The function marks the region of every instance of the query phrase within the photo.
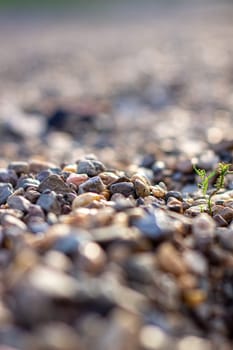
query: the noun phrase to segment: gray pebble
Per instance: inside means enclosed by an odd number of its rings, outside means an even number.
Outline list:
[[[29,209],[31,204],[29,200],[28,200],[22,196],[18,195],[11,195],[7,200],[7,204],[8,204],[10,208],[15,209],[21,210],[23,212],[28,212]]]
[[[7,198],[13,194],[13,188],[11,184],[10,183],[4,184],[6,183],[0,183],[0,205],[5,204],[7,199],[9,199]]]
[[[120,182],[118,183],[113,184],[110,186],[110,190],[111,194],[117,193],[121,193],[122,194],[126,197],[127,197],[131,195],[135,195],[135,192],[133,183],[129,182]]]
[[[91,192],[100,193],[105,189],[105,185],[104,184],[99,176],[95,176],[86,181],[79,186],[79,194],[86,192]]]
[[[52,175],[51,175],[44,180],[43,180],[39,186],[38,191],[41,192],[46,191],[44,190],[49,190],[53,191],[57,193],[64,194],[71,192],[69,187],[62,179],[59,175],[54,174]]]
[[[61,211],[61,206],[58,200],[57,199],[56,193],[54,191],[50,191],[48,190],[44,192],[40,195],[40,196],[36,203],[38,205],[42,208],[47,212],[52,212],[58,215]]]
[[[100,171],[97,170],[93,162],[93,161],[85,159],[84,160],[80,160],[78,164],[78,169],[77,173],[80,174],[86,174],[91,177],[92,176],[96,176]]]

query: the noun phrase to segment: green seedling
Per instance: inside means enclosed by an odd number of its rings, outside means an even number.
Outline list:
[[[212,215],[213,211],[212,209],[213,205],[212,201],[212,197],[220,191],[220,189],[224,188],[225,180],[226,175],[231,174],[233,173],[230,169],[231,164],[221,163],[219,163],[216,170],[213,171],[209,174],[208,175],[204,169],[198,169],[194,164],[193,167],[196,173],[200,178],[201,181],[198,184],[198,186],[201,190],[204,197],[208,196],[207,199],[207,204],[210,215]],[[217,176],[214,186],[215,188],[208,195],[207,192],[209,188],[209,183],[212,178]],[[202,210],[203,212],[203,208],[201,208]]]

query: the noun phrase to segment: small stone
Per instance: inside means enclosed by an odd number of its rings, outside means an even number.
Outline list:
[[[41,184],[40,183],[37,179],[31,178],[20,178],[17,183],[16,188],[23,188],[25,190],[29,187],[30,187],[39,188],[37,187]]]
[[[214,220],[207,214],[203,213],[201,213],[201,214],[194,218],[192,228],[193,234],[197,244],[201,246],[204,245],[212,243],[212,242],[214,238],[216,225]]]
[[[83,159],[78,162],[78,171],[76,171],[80,174],[86,174],[90,177],[95,176],[104,171],[105,171],[105,168],[103,164],[97,160]]]
[[[56,192],[48,190],[41,194],[36,203],[38,205],[42,208],[47,212],[52,212],[58,215],[61,211],[61,206],[57,198]]]
[[[224,227],[228,226],[228,224],[226,220],[219,214],[217,214],[213,216],[213,218],[215,221],[217,226],[220,227]]]
[[[99,201],[104,199],[104,197],[96,193],[91,192],[87,192],[79,195],[73,200],[72,205],[72,210],[73,210],[80,207],[84,207],[89,205],[94,201]]]
[[[120,183],[115,183],[110,186],[110,190],[111,194],[118,193],[120,193],[126,197],[133,195],[134,197],[135,192],[133,183],[129,182],[118,182]]]
[[[171,219],[167,216],[163,210],[159,209],[156,209],[148,213],[144,213],[146,214],[141,217],[138,217],[132,218],[132,225],[138,228],[144,236],[149,238],[155,241],[155,242],[159,242],[164,240],[171,236],[172,233],[174,229],[174,225]]]
[[[150,189],[149,185],[148,185],[144,182],[139,179],[135,179],[134,181],[134,185],[136,194],[138,197],[142,197],[142,198],[147,196],[150,195]]]
[[[29,189],[28,187],[25,193],[25,198],[29,200],[31,203],[35,203],[39,197],[40,195],[40,193],[32,188],[29,187]]]
[[[177,191],[168,191],[165,196],[165,200],[168,201],[169,198],[172,197],[177,199],[178,200],[182,202],[183,200],[183,198],[181,192]]]
[[[69,164],[65,166],[62,170],[62,172],[76,173],[77,171],[77,164]]]
[[[0,205],[5,204],[9,196],[11,196],[13,193],[13,188],[11,184],[10,183],[4,184],[6,183],[0,183]]]
[[[79,248],[79,252],[78,263],[81,269],[83,269],[88,272],[93,273],[100,273],[103,269],[105,265],[106,261],[106,257],[104,252],[102,248],[97,244],[93,242],[88,242],[81,244]]]
[[[173,197],[169,197],[167,203],[167,205],[168,209],[176,212],[181,213],[183,212],[183,209],[182,202],[177,199]]]
[[[208,267],[207,262],[203,255],[193,250],[188,250],[183,253],[184,260],[189,270],[194,273],[201,276],[206,276],[208,272]]]
[[[160,245],[156,253],[157,260],[159,265],[164,271],[169,272],[175,275],[181,275],[186,273],[187,272],[187,268],[185,262],[182,257],[174,247],[169,243],[162,243],[164,244]]]
[[[16,185],[18,178],[15,171],[10,169],[0,169],[0,184],[1,182],[4,183],[10,183],[14,186]]]
[[[225,221],[229,224],[233,219],[233,208],[227,207],[223,208],[222,210],[220,210],[218,214],[222,216]]]
[[[101,179],[106,186],[108,186],[115,182],[116,180],[117,182],[118,177],[115,173],[111,172],[101,172],[99,175]]]
[[[79,186],[79,194],[87,192],[100,193],[104,191],[105,190],[105,186],[102,181],[100,177],[99,176],[95,176],[86,181]]]
[[[85,174],[79,174],[71,173],[66,180],[67,183],[69,184],[73,184],[77,186],[78,186],[84,182],[88,180],[88,176]]]
[[[196,307],[202,303],[207,299],[207,295],[205,291],[200,289],[193,289],[191,290],[185,290],[184,293],[183,297],[185,302],[188,306],[192,308],[193,306],[194,308]]]
[[[7,203],[10,208],[20,210],[25,213],[26,211],[27,213],[31,205],[30,201],[25,198],[24,197],[19,195],[14,195],[14,194],[7,198]]]
[[[158,185],[154,185],[156,186],[151,186],[150,188],[153,195],[154,196],[157,198],[165,198],[166,193],[167,191],[165,189]]]
[[[31,160],[29,163],[29,172],[32,173],[38,173],[45,170],[56,167],[54,164],[46,161],[40,160]]]
[[[27,162],[15,161],[16,162],[11,162],[8,167],[8,169],[13,170],[17,173],[16,174],[20,175],[21,174],[28,174],[29,172],[29,164]]]
[[[27,226],[24,223],[24,222],[17,218],[12,215],[5,214],[1,221],[1,222],[4,231],[7,235],[8,236],[12,237],[20,235],[26,231],[27,230]]]
[[[38,191],[41,192],[46,191],[44,190],[49,190],[53,191],[57,193],[64,194],[71,192],[70,188],[69,187],[62,179],[59,175],[53,174],[48,177],[43,181],[41,183],[38,188]]]

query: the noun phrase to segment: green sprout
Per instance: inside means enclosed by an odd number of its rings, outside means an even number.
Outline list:
[[[198,169],[194,164],[193,166],[194,170],[199,177],[200,177],[200,181],[198,184],[198,186],[201,190],[204,197],[208,196],[207,199],[207,204],[210,215],[212,215],[213,211],[212,209],[213,205],[212,201],[212,197],[220,191],[220,189],[224,188],[226,175],[231,174],[233,174],[233,171],[230,171],[231,164],[222,163],[218,163],[217,169],[213,171],[209,174],[207,174],[205,169]],[[217,176],[216,181],[214,185],[215,189],[213,190],[208,194],[207,193],[209,186],[209,181],[216,176]],[[203,207],[202,210],[203,212]]]

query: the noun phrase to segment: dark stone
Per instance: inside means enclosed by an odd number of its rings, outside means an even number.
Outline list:
[[[57,199],[56,193],[53,191],[48,190],[43,193],[42,193],[36,203],[38,205],[42,208],[47,212],[52,212],[58,215],[61,211],[61,205]]]
[[[0,169],[0,182],[6,183],[10,183],[14,186],[16,185],[18,178],[15,171],[10,169]]]
[[[27,188],[28,187],[32,187],[37,188],[40,184],[40,182],[36,179],[27,177],[23,177],[18,180],[16,188],[20,188],[21,186],[25,191]]]
[[[118,182],[120,183],[115,183],[110,186],[110,190],[111,194],[117,193],[121,193],[122,194],[126,197],[130,196],[131,195],[135,196],[135,191],[133,183],[129,182]]]
[[[41,183],[38,188],[38,191],[41,192],[48,190],[53,191],[57,193],[63,194],[71,192],[70,188],[62,179],[59,175],[53,174],[48,177],[43,181]]]

